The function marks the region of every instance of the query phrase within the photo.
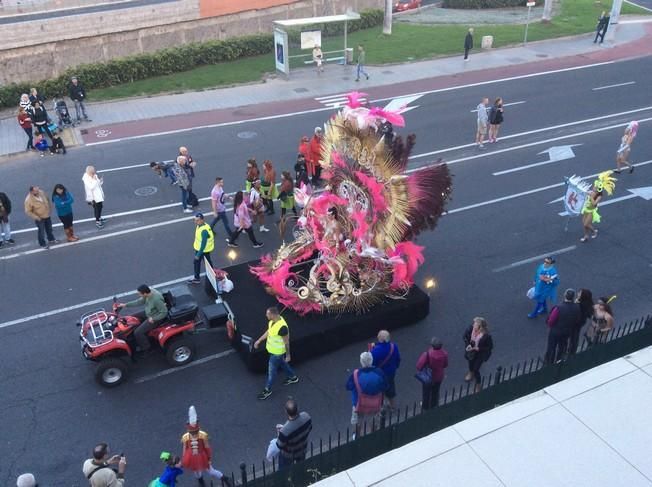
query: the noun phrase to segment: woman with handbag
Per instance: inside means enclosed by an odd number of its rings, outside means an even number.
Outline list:
[[[97,228],[102,229],[105,224],[105,220],[102,216],[104,198],[103,183],[103,179],[97,175],[95,167],[88,165],[82,178],[84,186],[86,199],[87,203],[93,207]]]
[[[414,375],[422,385],[422,410],[426,410],[432,407],[437,407],[439,403],[439,397],[440,387],[445,375],[444,372],[448,365],[448,354],[442,347],[441,341],[437,338],[433,337],[430,342],[430,348],[421,354],[416,364],[417,374]]]
[[[480,369],[483,363],[488,360],[491,355],[493,347],[493,341],[488,329],[487,321],[481,317],[475,317],[471,326],[465,332],[463,337],[465,345],[465,359],[467,360],[469,370],[463,379],[467,382],[474,380],[475,384],[475,391],[478,392],[481,388],[481,378]]]

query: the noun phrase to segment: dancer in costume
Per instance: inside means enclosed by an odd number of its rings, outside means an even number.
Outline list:
[[[287,171],[283,171],[281,177],[281,182],[278,197],[281,202],[281,218],[279,224],[279,230],[282,238],[284,237],[287,221],[286,214],[288,210],[292,211],[295,217],[298,216],[295,205],[294,190],[294,183],[291,174]]]
[[[598,206],[602,198],[605,191],[609,195],[613,194],[616,179],[610,176],[614,171],[606,171],[599,174],[597,179],[594,181],[593,188],[586,198],[582,212],[582,221],[584,232],[583,236],[580,240],[582,243],[587,242],[589,237],[596,238],[598,234],[598,230],[592,226],[595,223],[600,223],[601,218],[598,212]]]
[[[176,480],[179,475],[183,474],[183,470],[181,467],[181,461],[179,457],[171,455],[169,452],[161,452],[160,458],[166,465],[165,469],[162,475],[151,482],[148,487],[176,487]]]
[[[256,162],[255,158],[252,158],[247,161],[245,187],[246,192],[249,192],[251,189],[254,181],[260,178],[260,172]]]
[[[206,484],[203,478],[204,472],[222,481],[222,485],[228,487],[232,487],[232,482],[228,477],[224,476],[222,472],[213,468],[211,460],[212,454],[212,450],[210,446],[208,434],[200,429],[197,419],[197,414],[194,406],[190,406],[189,411],[189,420],[187,426],[187,432],[182,436],[181,441],[183,448],[182,458],[181,463],[183,467],[192,471],[200,486],[204,487]]]
[[[621,139],[621,143],[617,152],[616,162],[617,166],[614,172],[620,174],[622,165],[628,166],[630,175],[634,171],[634,167],[628,160],[631,149],[631,146],[637,134],[639,123],[636,121],[632,121],[627,125],[623,136]]]
[[[557,270],[555,266],[555,260],[552,256],[548,256],[544,260],[543,264],[539,265],[536,271],[534,279],[534,294],[533,298],[536,302],[535,309],[527,317],[531,319],[538,315],[548,312],[547,301],[550,300],[553,304],[556,300],[556,291],[559,284],[559,278]]]

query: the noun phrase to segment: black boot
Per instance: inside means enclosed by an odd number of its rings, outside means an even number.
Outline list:
[[[206,485],[204,480],[203,477],[201,477],[197,479],[199,484],[201,487],[205,487]]]

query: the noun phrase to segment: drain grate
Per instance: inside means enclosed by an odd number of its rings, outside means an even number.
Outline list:
[[[396,74],[393,71],[387,70],[386,71],[382,71],[381,74],[384,74],[389,75]]]
[[[293,90],[297,93],[304,93],[310,91],[306,88],[305,88],[299,87],[301,88],[296,88]]]
[[[537,54],[536,57],[543,58],[547,58],[550,56],[546,54]]]

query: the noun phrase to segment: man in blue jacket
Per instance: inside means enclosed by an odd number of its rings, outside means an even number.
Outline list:
[[[401,358],[398,346],[390,341],[390,333],[386,330],[380,330],[377,336],[377,341],[372,347],[371,352],[373,359],[373,365],[381,369],[385,375],[388,385],[385,395],[389,402],[390,408],[395,409],[396,405],[396,392],[394,379],[396,372],[400,365]]]
[[[346,389],[351,391],[352,409],[351,423],[355,431],[354,435],[354,439],[360,435],[360,424],[365,423],[369,424],[369,430],[372,431],[372,424],[379,425],[379,414],[382,406],[383,396],[388,386],[385,376],[381,369],[373,366],[373,355],[369,352],[363,352],[360,356],[360,360],[361,368],[355,369],[349,377],[346,385]],[[358,392],[359,390],[363,397]]]

